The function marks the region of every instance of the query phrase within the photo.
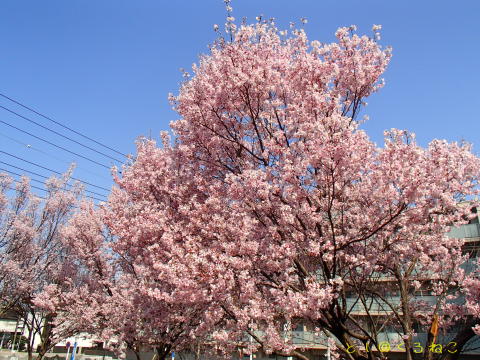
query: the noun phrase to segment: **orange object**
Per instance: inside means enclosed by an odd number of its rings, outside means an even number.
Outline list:
[[[438,326],[439,328],[438,315],[436,314],[434,314],[433,321],[429,332],[436,338],[438,334]]]

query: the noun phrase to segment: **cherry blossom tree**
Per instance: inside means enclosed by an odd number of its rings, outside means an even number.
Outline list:
[[[221,306],[230,322],[216,334],[218,340],[237,342],[246,331],[264,351],[301,357],[284,328],[300,320],[331,335],[344,355],[356,359],[387,358],[386,354],[367,350],[380,348],[381,332],[387,324],[401,335],[408,360],[415,357],[414,320],[424,317],[429,325],[436,314],[446,327],[455,314],[449,312],[452,286],[460,287],[464,274],[459,265],[466,260],[461,251],[462,239],[450,239],[446,234],[451,226],[465,223],[471,215],[470,208],[458,206],[459,202],[477,193],[480,164],[468,145],[434,140],[425,149],[417,145],[413,134],[395,129],[385,132],[385,146],[377,147],[359,127],[356,117],[366,97],[382,86],[380,78],[390,58],[390,49],[383,50],[374,39],[354,34],[355,27],[338,29],[338,43],[324,44],[309,42],[303,30],[292,30],[291,36],[277,30],[273,24],[261,21],[253,26],[243,25],[238,29],[227,23],[233,41],[219,40],[193,69],[193,76],[183,84],[179,96],[170,98],[181,118],[172,124],[180,149],[188,159],[184,162],[196,164],[195,187],[203,190],[205,199],[187,207],[189,222],[183,225],[193,237],[205,232],[216,274],[215,281],[221,281],[224,295]],[[426,287],[436,297],[432,304],[421,303],[414,291]],[[389,314],[388,319],[379,322],[378,311]],[[428,349],[435,339],[431,336],[423,346]],[[425,358],[438,355],[424,350]],[[360,309],[363,316],[354,316],[355,309]],[[373,26],[378,35],[380,26]]]
[[[38,298],[44,307],[59,314],[55,323],[57,331],[67,329],[73,323],[84,332],[89,333],[106,342],[107,347],[124,357],[129,349],[138,354],[141,349],[153,349],[159,360],[166,359],[172,351],[178,351],[200,340],[219,320],[221,312],[212,310],[212,295],[205,292],[196,281],[194,273],[199,265],[195,255],[198,244],[184,241],[179,223],[187,220],[173,208],[185,204],[193,192],[184,190],[185,197],[181,198],[182,180],[190,175],[187,167],[180,169],[172,148],[165,148],[161,157],[155,159],[155,174],[140,173],[136,174],[133,168],[125,172],[122,179],[115,179],[120,187],[113,190],[107,204],[98,208],[89,203],[83,203],[78,213],[70,220],[69,225],[62,233],[64,245],[71,249],[63,271],[66,275],[62,283],[52,285]],[[139,144],[140,148],[150,149],[156,153],[157,149]],[[143,176],[148,176],[151,182],[144,182]],[[149,187],[154,182],[156,189]]]
[[[79,183],[69,187],[68,182],[70,171],[61,178],[51,178],[45,183],[46,195],[43,199],[31,192],[28,178],[24,177],[14,186],[13,179],[5,174],[0,175],[0,312],[10,311],[17,315],[23,328],[27,330],[27,352],[30,360],[36,350],[33,346],[37,336],[41,339],[38,351],[38,360],[64,336],[69,336],[71,332],[57,334],[61,337],[54,337],[52,325],[55,314],[38,307],[35,302],[35,297],[51,284],[57,281],[62,274],[59,271],[65,255],[65,250],[59,237],[59,231],[71,214],[82,191]]]
[[[356,35],[354,26],[337,30],[337,43],[325,44],[308,40],[304,30],[279,31],[271,20],[237,27],[230,13],[226,26],[227,39],[220,37],[187,76],[178,96],[169,97],[181,118],[171,123],[175,138],[173,145],[164,133],[162,148],[147,140],[139,140],[135,160],[123,169],[107,204],[97,210],[85,203],[64,232],[65,242],[77,251],[71,253],[72,278],[84,276],[82,288],[70,279],[70,292],[50,287],[51,306],[65,309],[64,313],[106,339],[113,337],[120,343],[153,346],[162,360],[172,350],[178,350],[200,341],[221,353],[262,351],[309,360],[312,356],[293,341],[292,330],[299,323],[320,334],[317,341],[329,342],[336,356],[351,359],[387,359],[389,355],[382,347],[386,330],[395,331],[408,360],[415,358],[421,345],[424,358],[458,358],[466,341],[443,345],[438,353],[436,330],[420,344],[416,339],[418,326],[449,328],[464,326],[457,334],[468,341],[478,329],[478,310],[474,305],[478,286],[475,272],[467,274],[460,265],[467,259],[462,253],[463,240],[446,236],[451,227],[466,223],[471,217],[470,208],[459,204],[478,193],[479,159],[472,154],[470,145],[434,140],[425,148],[418,145],[413,134],[396,129],[386,130],[383,148],[371,141],[357,119],[366,98],[383,86],[381,78],[392,53],[378,44],[380,26],[374,25],[374,38]],[[434,295],[425,300],[417,295],[420,290]]]

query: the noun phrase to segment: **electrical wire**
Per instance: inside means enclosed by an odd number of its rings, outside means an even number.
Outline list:
[[[48,168],[30,161],[26,160],[22,158],[9,153],[2,150],[0,150],[0,153],[2,153],[17,159],[25,162],[43,169],[54,173],[58,175],[63,175],[63,174],[57,171]],[[73,177],[71,177],[71,179],[76,180],[85,184],[88,185],[110,192],[110,190],[106,188],[96,185],[90,183],[86,181]]]
[[[17,189],[9,186],[6,186],[8,187],[4,187],[10,190],[17,191]],[[36,194],[33,195],[41,199],[46,200],[48,200],[44,197],[40,196]]]
[[[48,193],[49,191],[49,190],[33,185],[29,184],[30,187],[34,189],[40,190]],[[87,197],[91,199],[103,202],[105,202],[105,200],[103,200],[90,196],[84,195]],[[75,193],[69,190],[65,189],[62,191],[66,191],[68,192]],[[15,182],[20,183],[22,183],[18,180],[16,180],[14,179]],[[46,200],[45,197],[44,199]]]
[[[48,179],[48,177],[37,173],[32,171],[27,170],[5,162],[1,161],[0,162],[0,163],[17,169],[23,171],[27,172],[36,176],[42,177],[43,178]]]
[[[0,161],[0,163],[9,166],[23,171],[48,180],[49,179],[48,177],[28,170],[6,163],[2,161]],[[86,192],[96,195],[101,196],[106,198],[108,196],[93,191],[87,190],[83,190]],[[19,174],[10,170],[6,169],[0,167],[0,170],[5,171],[18,176],[24,176],[21,174]],[[32,181],[40,182],[40,183],[44,184],[44,181],[42,181],[31,178]],[[71,187],[73,185],[68,184],[67,185]]]
[[[20,177],[24,176],[24,175],[8,170],[0,167],[0,171],[4,171],[13,175],[20,176]],[[36,179],[30,178],[29,177],[30,181],[33,181],[39,183],[43,185],[45,183],[41,181]]]
[[[20,114],[16,112],[1,105],[0,104],[0,108],[1,108],[17,116],[38,126],[57,135],[67,139],[79,145],[88,149],[104,156],[120,163],[122,163],[123,162],[119,160],[95,149],[81,143],[69,137],[49,128],[39,123]]]
[[[50,153],[26,143],[14,138],[0,132],[0,136],[4,137],[27,148],[48,156],[58,161],[61,161],[71,166],[72,162],[58,157]],[[90,173],[90,174],[108,181],[112,180],[106,177],[94,172],[90,171],[90,170],[76,164],[75,167],[84,171]]]
[[[18,101],[11,98],[4,94],[0,93],[0,96],[36,114],[62,127],[74,133],[99,145],[116,153],[125,157],[129,157],[123,153],[112,148],[81,133],[55,120],[43,114],[32,108],[25,105]]]
[[[0,120],[0,123],[2,123],[21,132],[25,133],[31,136],[48,144],[58,148],[74,155],[82,158],[96,164],[105,168],[110,169],[111,167],[96,161],[84,156],[70,150],[66,149],[66,148],[59,145],[57,145],[49,141],[35,135],[27,131],[21,129],[2,120]]]

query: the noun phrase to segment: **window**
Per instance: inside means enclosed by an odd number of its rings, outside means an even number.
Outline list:
[[[479,224],[479,220],[477,210],[474,206],[471,210],[472,213],[476,214],[475,218],[474,218],[470,220],[469,219],[469,224]]]

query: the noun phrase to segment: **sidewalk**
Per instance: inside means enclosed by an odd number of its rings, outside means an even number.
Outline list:
[[[28,354],[25,352],[14,352],[7,350],[2,349],[0,352],[0,360],[28,360]],[[75,360],[112,360],[111,356],[96,355],[80,354],[75,354]],[[47,353],[44,357],[45,360],[49,359],[50,360],[65,360],[66,353]],[[37,355],[36,353],[33,353],[33,360],[35,360]]]

